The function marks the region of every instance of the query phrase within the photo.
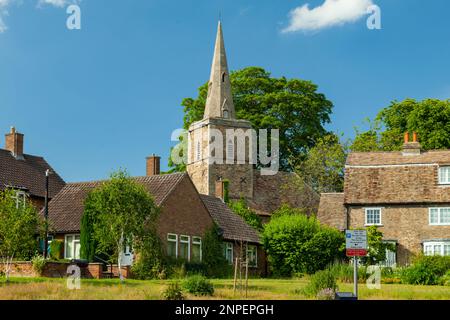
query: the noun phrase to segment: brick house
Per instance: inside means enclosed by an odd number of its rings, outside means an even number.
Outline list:
[[[206,231],[210,230],[215,223],[221,230],[224,243],[224,253],[227,258],[237,256],[240,248],[236,246],[230,249],[228,244],[245,243],[253,271],[265,270],[265,259],[263,251],[260,247],[260,241],[258,233],[230,210],[221,199],[213,196],[203,196],[199,194],[187,173],[180,173],[161,175],[159,171],[160,163],[159,157],[153,156],[147,158],[147,176],[132,178],[138,183],[144,186],[153,197],[156,204],[161,209],[157,229],[165,253],[174,258],[181,258],[191,262],[198,262],[202,260],[202,239]],[[64,242],[64,250],[63,254],[65,259],[80,259],[80,231],[81,221],[84,209],[84,202],[89,192],[95,188],[101,186],[102,181],[92,181],[94,182],[68,183],[49,204],[49,217],[50,229],[55,238]],[[132,265],[134,256],[127,247],[122,256],[122,265]]]
[[[342,230],[348,228],[356,228],[374,225],[378,226],[383,233],[384,241],[390,241],[396,244],[396,251],[388,254],[387,264],[391,265],[395,263],[402,265],[408,264],[412,256],[422,252],[428,255],[438,254],[443,255],[450,255],[450,150],[423,151],[415,133],[412,143],[408,140],[410,135],[406,134],[402,152],[354,152],[349,155],[346,163],[344,193],[338,194],[322,194],[317,218],[322,222]]]
[[[0,190],[7,188],[11,188],[16,190],[16,199],[18,203],[22,201],[27,197],[39,211],[44,207],[46,188],[46,171],[50,169],[49,182],[49,199],[53,198],[65,185],[64,181],[52,168],[43,157],[26,154],[24,152],[24,135],[18,132],[13,126],[10,132],[5,135],[5,149],[0,149]]]

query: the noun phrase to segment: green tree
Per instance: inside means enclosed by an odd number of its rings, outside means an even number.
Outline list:
[[[338,136],[334,134],[330,134],[318,139],[318,140],[315,146],[311,148],[305,160],[298,165],[297,172],[309,186],[311,186],[317,193],[336,192],[342,192],[344,183],[344,171],[347,154],[348,154],[347,145],[341,143]]]
[[[228,271],[229,271],[229,267],[223,253],[223,243],[219,228],[215,225],[204,233],[202,244],[203,242],[202,255],[202,262],[205,267],[206,272],[208,276],[212,276],[221,277],[226,276]]]
[[[250,209],[245,199],[241,198],[240,200],[234,201],[230,201],[229,200],[228,205],[232,211],[236,214],[240,216],[251,226],[255,229],[259,231],[263,231],[263,226],[261,218],[257,215],[257,213]]]
[[[16,191],[8,189],[0,192],[0,256],[5,266],[5,272],[6,280],[9,281],[9,277],[11,264],[14,259],[23,259],[27,260],[31,259],[38,249],[36,235],[41,229],[42,225],[37,212],[31,202],[27,198],[23,201],[17,197]]]
[[[231,73],[230,77],[237,118],[250,121],[254,129],[280,129],[280,169],[292,171],[296,165],[319,138],[328,133],[323,126],[329,123],[333,105],[323,94],[317,92],[318,87],[310,81],[296,79],[276,78],[262,68],[256,67],[249,67]],[[192,123],[202,119],[206,102],[208,84],[206,83],[198,89],[198,98],[186,98],[181,102],[184,109],[184,129],[188,129]],[[178,166],[174,170],[183,170],[184,166]]]
[[[387,250],[391,251],[395,251],[395,245],[391,243],[385,242],[383,240],[383,233],[379,230],[377,226],[369,226],[367,229],[367,238],[368,252],[367,256],[362,258],[362,263],[367,266],[374,265],[384,262],[386,260],[386,256]]]
[[[294,212],[288,213],[286,207],[284,214],[280,214],[272,218],[270,222],[265,225],[263,235],[263,243],[269,259],[270,265],[274,274],[280,276],[290,276],[296,273],[305,273],[312,274],[319,270],[323,269],[335,260],[343,257],[343,253],[344,235],[339,231],[320,224],[314,217],[308,217]]]
[[[369,121],[370,127],[368,131],[362,131],[356,130],[356,136],[351,147],[351,151],[387,151],[400,150],[403,143],[403,136],[405,132],[417,132],[422,146],[424,150],[441,149],[450,149],[450,100],[426,99],[422,101],[417,101],[413,99],[407,99],[401,102],[394,101],[387,107],[381,110],[376,117],[373,122]]]
[[[111,261],[117,261],[120,279],[123,280],[120,258],[124,248],[128,245],[134,248],[139,248],[139,244],[144,242],[146,237],[152,236],[156,237],[156,223],[159,211],[152,198],[143,186],[133,181],[125,171],[119,171],[112,174],[110,180],[106,182],[91,192],[85,204],[86,208],[88,208],[91,221],[93,221],[92,238],[95,243],[96,253],[108,255]]]

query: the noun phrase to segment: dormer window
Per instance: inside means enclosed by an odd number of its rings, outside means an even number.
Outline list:
[[[450,184],[450,166],[442,166],[444,167],[439,167],[439,184]]]

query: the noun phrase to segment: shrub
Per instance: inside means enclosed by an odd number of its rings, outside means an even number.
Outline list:
[[[304,288],[303,293],[308,296],[311,297],[323,298],[322,296],[327,293],[328,295],[332,292],[335,293],[338,289],[337,285],[337,281],[336,277],[331,269],[324,269],[326,270],[319,271],[312,275],[310,279],[310,283]]]
[[[212,283],[207,279],[203,276],[199,275],[193,275],[195,276],[191,276],[184,281],[183,286],[189,293],[196,295],[204,296],[209,295],[213,295],[214,293],[214,288]]]
[[[296,273],[303,273],[312,274],[317,271],[325,268],[337,259],[343,257],[343,245],[345,241],[343,234],[337,230],[320,224],[314,217],[309,218],[305,215],[297,214],[288,214],[285,212],[272,218],[270,222],[265,226],[262,238],[273,272],[275,276],[290,276]],[[282,210],[286,211],[286,207]]]
[[[248,205],[246,199],[242,198],[238,201],[232,201],[228,202],[228,204],[231,210],[236,214],[240,216],[245,220],[247,224],[251,226],[255,229],[259,231],[263,231],[263,225],[261,217],[254,211],[250,209]]]
[[[408,284],[423,285],[436,285],[440,283],[442,278],[450,269],[450,257],[446,256],[425,256],[421,255],[413,261],[412,265],[402,270],[401,275],[400,275],[402,283]]]
[[[176,282],[168,285],[164,291],[162,293],[162,298],[165,300],[184,300],[185,298],[183,294],[182,290],[178,282]]]
[[[326,288],[328,289],[322,289],[322,290],[318,292],[317,296],[316,296],[318,300],[334,300],[336,295],[336,291],[330,288]]]
[[[63,241],[57,240],[52,240],[50,244],[50,258],[53,260],[60,260],[62,257],[62,255]]]
[[[448,270],[445,275],[441,277],[440,281],[440,285],[449,286],[450,286],[450,270]]]
[[[36,255],[36,256],[32,258],[32,267],[35,273],[36,273],[40,276],[43,272],[46,265],[46,261],[44,257],[39,255]]]
[[[209,277],[225,277],[229,275],[231,268],[228,264],[223,254],[223,244],[218,227],[215,224],[211,229],[206,231],[203,237],[203,241],[202,242],[203,246],[202,251],[202,262],[204,266],[204,270],[205,274]]]

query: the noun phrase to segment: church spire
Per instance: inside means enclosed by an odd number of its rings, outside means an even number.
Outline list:
[[[235,119],[235,109],[231,92],[231,86],[223,37],[222,26],[219,20],[214,55],[208,89],[208,94],[205,109],[204,118],[222,118]]]

